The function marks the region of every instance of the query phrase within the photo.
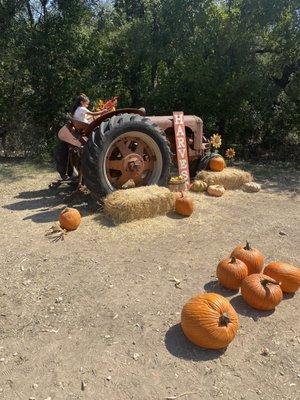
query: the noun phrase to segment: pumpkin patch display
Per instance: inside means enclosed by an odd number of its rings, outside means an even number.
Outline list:
[[[81,220],[81,216],[78,210],[74,208],[69,208],[67,207],[61,212],[59,217],[59,221],[61,228],[66,230],[69,231],[76,230],[80,224]]]
[[[220,295],[215,293],[204,293],[190,299],[183,307],[181,315],[181,326],[184,333],[191,342],[198,346],[209,349],[219,349],[226,348],[234,338],[238,329],[238,317],[236,312],[227,299]]]
[[[241,286],[241,293],[243,298],[247,304],[256,309],[261,310],[273,310],[281,301],[283,297],[282,291],[278,282],[266,275],[262,274],[251,274],[244,279]]]
[[[207,189],[208,194],[215,197],[221,197],[225,192],[225,188],[223,186],[219,185],[209,185]]]
[[[280,283],[281,288],[283,292],[288,293],[293,293],[297,291],[300,287],[300,268],[294,266],[287,263],[281,262],[272,262],[267,265],[264,270],[264,274],[267,275]]]
[[[216,272],[219,283],[226,288],[230,289],[235,290],[239,289],[241,285],[243,280],[248,274],[248,269],[245,263],[241,260],[237,259],[233,255],[233,257],[224,259],[220,261],[217,267],[217,271]]]
[[[217,157],[213,157],[209,162],[209,169],[212,171],[219,172],[223,170],[226,166],[225,160],[224,160],[222,156],[215,156]]]
[[[206,182],[200,180],[196,180],[192,183],[191,188],[191,190],[195,192],[202,192],[206,191],[208,186]]]
[[[181,192],[181,195],[175,198],[175,211],[179,214],[187,217],[191,215],[194,211],[195,206],[194,205],[194,201],[192,197]]]
[[[253,249],[247,241],[245,246],[241,245],[238,246],[232,251],[231,256],[233,256],[238,259],[242,261],[247,265],[248,269],[248,274],[259,273],[263,270],[264,262],[264,255],[258,250],[254,248]]]

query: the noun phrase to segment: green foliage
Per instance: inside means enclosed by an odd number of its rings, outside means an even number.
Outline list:
[[[240,157],[268,156],[289,159],[299,154],[299,141],[300,113],[299,109],[300,77],[300,11],[296,0],[202,0],[117,0],[113,2],[86,0],[7,1],[0,1],[0,22],[1,26],[0,47],[1,60],[0,65],[0,128],[7,133],[9,150],[26,149],[35,155],[50,152],[58,129],[67,119],[74,97],[81,92],[87,93],[92,100],[120,95],[120,106],[145,106],[149,114],[170,114],[174,110],[182,110],[187,114],[196,114],[203,118],[206,134],[220,131],[227,146],[236,145]]]

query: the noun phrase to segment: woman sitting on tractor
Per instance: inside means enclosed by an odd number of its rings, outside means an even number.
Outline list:
[[[89,106],[90,101],[88,97],[84,94],[80,94],[76,99],[72,109],[72,116],[75,120],[83,122],[88,124],[92,121],[90,117],[100,116],[109,111],[106,109],[96,112],[89,111],[87,107]]]

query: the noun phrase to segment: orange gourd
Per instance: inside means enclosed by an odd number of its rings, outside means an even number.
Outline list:
[[[264,257],[262,253],[258,250],[254,248],[251,248],[250,244],[247,241],[245,246],[241,245],[238,246],[232,251],[231,256],[233,256],[242,261],[247,265],[248,269],[248,274],[259,273],[263,270],[264,261]]]
[[[204,348],[213,349],[219,349],[227,347],[234,338],[238,328],[238,317],[236,312],[227,299],[220,295],[215,293],[204,293],[190,299],[183,307],[181,315],[181,326],[184,333],[189,340],[196,345]]]
[[[179,214],[185,216],[190,216],[194,211],[194,201],[192,197],[188,195],[186,195],[182,192],[181,191],[181,196],[176,196],[175,201],[175,211]]]
[[[209,162],[209,168],[212,172],[213,171],[219,172],[223,170],[226,166],[225,160],[220,156],[215,156],[217,157],[213,157]]]
[[[215,197],[221,197],[225,192],[225,188],[221,185],[210,185],[209,187],[208,185],[207,192],[208,194]]]
[[[70,208],[66,207],[60,214],[59,221],[61,228],[62,228],[69,231],[76,230],[80,224],[81,220],[81,216],[78,210],[74,208]]]
[[[266,275],[262,274],[253,274],[246,277],[243,281],[241,287],[241,293],[243,298],[247,304],[256,309],[261,310],[273,310],[279,304],[283,297],[282,291],[278,282]]]
[[[281,262],[272,262],[266,266],[264,270],[264,274],[269,276],[279,282],[281,287],[282,291],[286,293],[293,293],[297,291],[300,287],[300,268],[294,266],[287,263]]]
[[[230,289],[235,290],[239,289],[241,285],[243,280],[248,274],[248,268],[244,262],[234,257],[230,257],[232,258],[227,258],[220,261],[217,267],[216,273],[220,284],[226,288]]]

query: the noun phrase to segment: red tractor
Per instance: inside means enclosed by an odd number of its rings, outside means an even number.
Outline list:
[[[58,136],[60,140],[55,156],[57,169],[61,176],[62,180],[70,180],[75,171],[80,184],[84,184],[91,192],[93,196],[99,199],[118,189],[124,188],[128,181],[133,181],[135,186],[140,186],[156,184],[167,186],[172,162],[176,164],[176,151],[173,116],[146,116],[144,109],[129,109],[118,109],[101,116],[89,124],[72,120],[60,130]],[[203,121],[197,116],[184,116],[184,122],[186,133],[188,154],[191,176],[197,171],[199,162],[208,149],[203,136]]]

